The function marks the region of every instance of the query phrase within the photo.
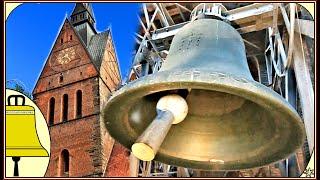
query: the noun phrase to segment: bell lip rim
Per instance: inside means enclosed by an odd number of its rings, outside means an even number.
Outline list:
[[[283,160],[287,159],[292,155],[300,148],[298,147],[297,147],[294,152],[286,154],[283,158],[280,159],[275,161],[266,161],[266,163],[260,163],[256,166],[239,166],[239,168],[220,168],[224,166],[223,165],[217,164],[215,165],[219,168],[210,168],[214,166],[214,164],[208,161],[210,163],[207,163],[207,161],[203,161],[188,160],[188,162],[192,161],[191,162],[190,164],[194,164],[191,166],[185,168],[189,168],[203,170],[223,171],[229,171],[244,170],[248,170],[254,168],[259,168],[264,167]],[[181,160],[187,160],[187,159],[178,158],[176,157],[165,154],[161,154],[161,156],[160,158],[156,155],[154,159],[153,160],[162,162],[162,163],[174,165],[183,167],[184,164],[179,162],[181,162]],[[194,165],[195,164],[202,164],[200,165]],[[174,163],[177,162],[179,163]],[[212,165],[207,165],[210,164]]]
[[[265,107],[266,101],[276,106],[275,110],[279,112],[279,107],[281,107],[280,113],[285,113],[290,117],[290,122],[297,125],[297,130],[303,130],[299,132],[301,135],[300,140],[298,139],[294,150],[289,153],[284,154],[281,159],[274,161],[267,161],[267,159],[263,159],[268,163],[261,163],[263,164],[258,166],[244,167],[238,169],[248,169],[256,167],[260,167],[279,161],[288,157],[292,154],[299,148],[303,145],[306,135],[304,127],[301,118],[293,107],[281,96],[275,92],[264,85],[257,82],[244,77],[247,81],[244,85],[251,85],[258,88],[254,89],[248,90],[248,86],[236,86],[232,85],[227,80],[223,80],[218,83],[206,80],[198,81],[193,80],[186,78],[185,80],[186,75],[180,79],[171,79],[167,77],[173,72],[164,71],[160,71],[155,74],[151,74],[140,78],[127,84],[114,93],[108,100],[103,110],[103,114],[108,114],[108,110],[113,103],[121,101],[124,98],[142,90],[145,90],[145,88],[163,84],[166,85],[169,83],[171,83],[170,89],[168,86],[167,87],[155,92],[159,92],[168,90],[181,89],[188,89],[181,87],[179,88],[177,84],[181,85],[181,84],[185,83],[186,84],[191,83],[198,84],[203,87],[204,90],[208,90],[228,93],[236,91],[233,90],[239,89],[244,92],[248,92],[245,97],[243,94],[239,94],[231,93]],[[163,158],[158,157],[168,157],[173,158],[166,162],[169,162],[183,160],[187,160],[187,159],[176,157],[161,153],[162,154],[156,153],[154,160],[158,160],[162,161]],[[102,120],[105,124],[106,129],[110,132],[110,135],[115,138],[118,142],[128,148],[130,146],[126,143],[118,141],[118,139],[114,137],[112,131],[109,131],[110,125],[106,125],[106,119]],[[153,93],[144,93],[144,95],[135,97],[134,99],[137,99]],[[250,95],[256,95],[260,97],[259,101],[253,101],[258,99],[255,99]],[[207,162],[205,161],[188,160],[200,163]],[[213,87],[219,87],[215,89],[211,88],[205,88],[206,85]],[[201,169],[211,170],[203,165]],[[232,74],[227,74],[231,77],[239,78]],[[219,170],[238,170],[236,169],[216,169]],[[152,80],[152,84],[149,80],[154,78],[158,78],[156,80]],[[172,163],[170,164],[181,165],[183,164],[177,163]],[[197,86],[188,86],[192,89]],[[171,86],[175,86],[176,84],[176,88],[172,88]],[[196,166],[192,166],[191,168],[196,168]],[[266,93],[262,93],[264,89]],[[223,90],[228,89],[227,91],[221,91]],[[285,106],[290,107],[285,109]],[[131,141],[126,138],[126,141]],[[199,87],[193,89],[200,89]],[[148,83],[142,83],[143,81]],[[215,71],[217,73],[221,72]],[[243,83],[239,83],[243,85]],[[266,98],[268,94],[268,98]],[[284,110],[289,109],[291,110]]]

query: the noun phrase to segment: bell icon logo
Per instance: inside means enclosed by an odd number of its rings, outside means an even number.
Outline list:
[[[47,124],[42,114],[37,106],[26,96],[16,91],[7,89],[6,92],[6,117],[5,122],[6,146],[6,177],[42,177],[44,176],[48,166],[50,153],[50,138]]]

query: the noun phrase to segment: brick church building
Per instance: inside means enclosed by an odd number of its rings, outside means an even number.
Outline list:
[[[67,177],[90,177],[113,176],[129,176],[129,156],[130,152],[112,139],[102,124],[102,115],[100,112],[106,99],[112,91],[116,89],[121,81],[117,58],[115,51],[110,28],[103,32],[97,32],[95,28],[95,20],[92,8],[89,3],[76,3],[76,4],[70,17],[65,19],[63,23],[33,91],[34,100],[46,118],[50,133],[51,139],[51,155],[46,177],[58,176]]]

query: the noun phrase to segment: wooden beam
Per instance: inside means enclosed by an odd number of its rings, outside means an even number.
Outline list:
[[[262,51],[262,49],[260,47],[253,43],[245,39],[243,39],[244,42],[249,45],[255,48],[260,51]]]
[[[260,83],[262,82],[261,79],[261,72],[258,58],[256,56],[252,56],[252,60],[253,60],[255,65],[257,69],[258,75],[258,79]]]
[[[257,15],[255,15],[248,17],[240,19],[234,20],[233,22],[241,26],[243,24],[251,23],[257,21],[257,19],[262,19],[260,20],[272,18],[273,20],[273,11],[271,11],[269,12]]]
[[[279,5],[281,4],[277,3],[273,3],[274,8],[273,13],[273,21],[272,32],[273,36],[278,30],[278,19],[279,11],[278,13]]]
[[[180,3],[175,3],[176,5],[182,8],[182,9],[191,13],[191,10],[187,8],[186,7],[179,4]]]
[[[240,34],[248,33],[250,32],[259,31],[263,29],[265,29],[269,27],[272,27],[273,23],[273,19],[271,16],[270,18],[261,20],[256,22],[253,22],[249,24],[243,25],[239,28],[237,29]],[[283,21],[279,20],[278,21],[278,25],[282,25],[283,23]]]
[[[145,3],[143,3],[143,7],[145,19],[147,26],[147,28],[150,24],[150,21],[148,11]]]
[[[169,25],[168,21],[162,11],[161,8],[158,3],[153,3],[154,7],[159,9],[158,13],[159,11],[159,16],[158,16],[160,20],[160,21],[163,25],[164,27],[168,27]]]
[[[243,7],[237,8],[227,11],[227,14],[230,15],[245,11],[253,9],[259,8],[263,6],[269,4],[267,3],[253,3],[255,4],[248,5]]]
[[[314,38],[314,21],[301,19],[295,19],[295,31],[298,32],[302,32],[300,33],[309,37]]]
[[[164,174],[168,174],[169,169],[169,165],[165,164],[163,164],[163,172]]]
[[[176,6],[181,17],[183,21],[186,21],[186,19],[181,9],[177,4]]]
[[[287,13],[283,5],[282,4],[279,6],[282,14],[283,19],[287,28],[287,29],[290,34],[290,21]]]
[[[163,6],[163,3],[159,3],[159,6],[161,10],[164,14],[169,24],[170,25],[174,25],[175,24],[173,20],[170,15],[165,6]]]
[[[151,170],[151,161],[144,161],[143,163],[144,165],[143,166],[142,177],[149,177]]]
[[[139,167],[139,159],[137,158],[131,153],[129,159],[129,163],[130,177],[138,177]]]
[[[190,175],[187,168],[181,167],[177,167],[177,177],[190,177]]]
[[[234,23],[240,24],[252,21],[255,21],[258,17],[258,19],[262,19],[268,17],[273,17],[273,10],[274,8],[272,4],[263,4],[264,3],[254,6],[255,4],[239,8],[234,9],[226,12],[228,14],[226,18],[231,21],[236,22]]]
[[[311,154],[314,147],[314,122],[315,118],[314,113],[314,92],[311,80],[308,63],[307,56],[306,58],[303,51],[303,47],[300,40],[300,36],[299,33],[295,33],[294,45],[293,58],[293,68],[294,68],[297,85],[298,90],[300,99],[304,122],[307,137],[309,148],[310,154]]]

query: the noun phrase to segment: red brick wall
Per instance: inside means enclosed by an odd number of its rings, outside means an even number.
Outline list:
[[[96,70],[92,64],[84,64],[84,65],[71,69],[65,71],[57,72],[49,76],[44,76],[40,78],[39,78],[38,82],[37,87],[34,92],[35,93],[40,93],[46,91],[64,86],[71,83],[74,83],[80,80],[94,77],[98,77],[97,76]],[[63,78],[63,82],[59,82],[59,79],[62,74]]]
[[[61,154],[62,150],[67,149],[70,154],[70,159],[69,176],[77,177],[82,176],[87,176],[93,174],[95,169],[93,157],[92,158],[95,147],[94,141],[92,139],[94,135],[93,132],[94,126],[97,121],[97,116],[91,116],[80,120],[74,121],[70,121],[50,128],[51,144],[51,154],[49,166],[46,175],[47,177],[56,176],[61,176],[60,171],[59,159],[61,158]]]
[[[72,120],[76,119],[76,115],[75,111],[76,105],[76,93],[78,90],[82,90],[82,116],[87,116],[93,114],[99,113],[100,111],[98,102],[94,102],[95,98],[99,98],[98,94],[95,95],[93,94],[94,90],[98,88],[97,77],[89,79],[86,79],[76,83],[66,85],[57,89],[53,89],[39,94],[34,94],[34,100],[37,104],[41,110],[45,117],[48,122],[49,118],[49,102],[51,97],[55,98],[54,124],[61,123],[62,121],[62,100],[64,94],[68,94],[68,120]]]
[[[108,163],[106,171],[105,176],[110,177],[118,177],[120,176],[125,177],[129,177],[130,175],[129,163],[129,158],[130,152],[123,146],[117,142],[115,142],[110,158]]]
[[[100,112],[98,77],[84,80],[75,83],[69,84],[65,86],[38,94],[34,96],[35,101],[48,121],[48,114],[49,101],[51,97],[55,97],[55,114],[54,125],[50,126],[51,148],[51,157],[48,170],[46,176],[61,176],[59,163],[62,150],[67,149],[70,154],[70,167],[69,176],[100,176],[102,173],[101,149],[102,149],[101,143],[100,126],[99,120],[100,118]],[[75,110],[76,100],[76,91],[81,89],[83,94],[82,99],[82,118],[76,118]],[[63,94],[68,94],[69,99],[68,108],[68,122],[62,122],[62,111],[61,107]]]

